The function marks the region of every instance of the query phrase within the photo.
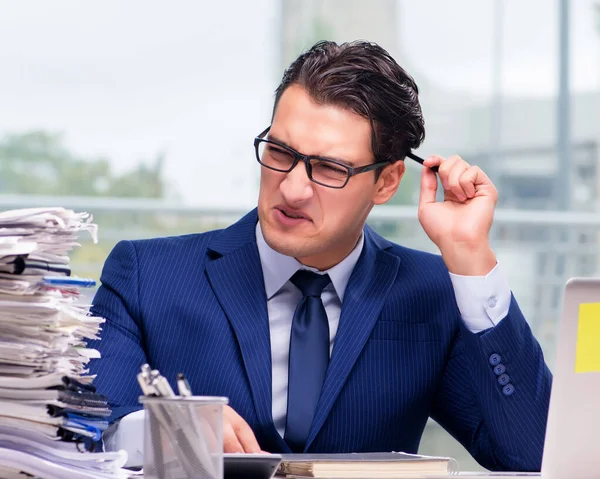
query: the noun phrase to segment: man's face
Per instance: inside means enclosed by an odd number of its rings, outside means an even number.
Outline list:
[[[400,161],[386,167],[376,183],[373,171],[352,176],[343,189],[330,188],[316,184],[309,179],[303,162],[299,162],[290,173],[281,173],[262,166],[258,208],[259,219],[264,238],[269,246],[282,254],[294,257],[304,264],[324,270],[338,263],[354,248],[369,213],[374,204],[384,203],[394,194],[404,171],[404,163]],[[343,160],[352,167],[368,165],[374,161],[371,145],[371,129],[368,120],[348,110],[334,106],[316,104],[301,86],[293,85],[285,90],[277,106],[268,138],[285,144],[303,154]]]

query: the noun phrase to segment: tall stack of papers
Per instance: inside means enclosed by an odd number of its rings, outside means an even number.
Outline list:
[[[96,393],[87,369],[88,360],[100,356],[97,351],[86,348],[85,340],[97,338],[103,319],[89,315],[89,307],[78,302],[79,288],[94,285],[94,281],[71,276],[68,252],[77,245],[79,232],[88,231],[96,243],[97,228],[90,215],[61,208],[18,209],[0,213],[0,477],[24,477],[22,473],[44,478],[124,478],[128,475],[122,468],[127,460],[125,452],[109,453],[95,452],[103,430],[108,426],[106,419],[111,414],[106,397]]]

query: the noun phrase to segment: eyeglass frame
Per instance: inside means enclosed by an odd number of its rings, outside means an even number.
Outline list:
[[[301,159],[305,165],[308,178],[315,183],[328,188],[341,189],[347,185],[351,177],[361,173],[375,170],[386,166],[393,163],[389,161],[380,161],[367,165],[356,167],[352,167],[333,159],[312,155],[305,155],[284,144],[274,140],[263,138],[270,131],[271,125],[254,138],[254,143],[256,158],[260,165],[277,172],[288,173],[292,171]],[[344,183],[340,186],[334,186],[322,183],[316,180],[312,177],[312,166],[309,160],[318,160],[334,164],[347,170],[348,174]],[[261,142],[273,144],[288,151],[294,156],[294,160],[289,169],[283,170],[269,166],[261,162],[259,154],[259,146]]]

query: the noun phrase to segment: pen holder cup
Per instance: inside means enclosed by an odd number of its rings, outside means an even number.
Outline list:
[[[199,396],[166,398],[141,396],[139,400],[144,406],[145,414],[144,437],[144,477],[148,479],[223,479],[223,406],[229,402],[226,397],[207,397]]]

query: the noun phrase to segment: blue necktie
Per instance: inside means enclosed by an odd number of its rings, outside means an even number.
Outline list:
[[[305,270],[300,270],[291,277],[291,282],[301,290],[303,297],[297,306],[293,318],[290,342],[287,418],[284,439],[293,451],[297,453],[303,452],[321,391],[329,361],[329,326],[326,312],[321,299],[321,294],[324,288],[330,283],[329,275],[321,275]]]

